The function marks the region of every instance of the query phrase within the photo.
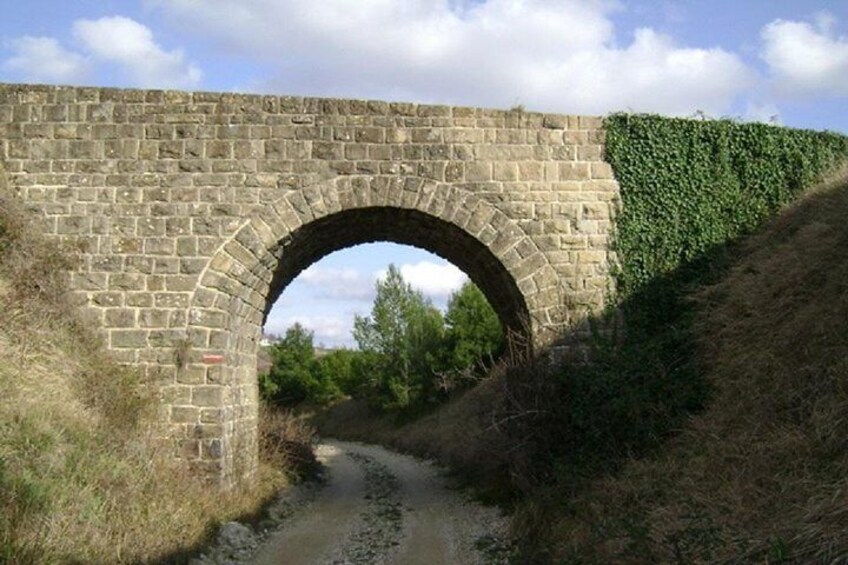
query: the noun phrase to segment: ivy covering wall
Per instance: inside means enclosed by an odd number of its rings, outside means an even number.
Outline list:
[[[728,120],[702,120],[676,119],[650,115],[612,114],[605,121],[607,135],[606,156],[621,187],[623,210],[617,220],[616,246],[621,260],[617,291],[625,298],[678,267],[696,261],[711,250],[753,230],[778,209],[792,200],[830,169],[848,156],[848,137],[833,133],[791,129],[756,123],[740,123]]]

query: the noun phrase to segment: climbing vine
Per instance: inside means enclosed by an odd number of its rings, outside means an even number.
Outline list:
[[[674,270],[697,261],[712,250],[750,232],[848,155],[848,137],[833,133],[791,129],[756,123],[740,123],[728,120],[704,120],[676,119],[650,115],[613,114],[604,121],[607,134],[606,156],[621,187],[623,209],[617,220],[616,245],[621,262],[617,280],[619,294],[625,299]]]

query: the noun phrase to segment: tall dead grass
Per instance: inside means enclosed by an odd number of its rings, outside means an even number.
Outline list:
[[[287,480],[279,457],[264,458],[259,482],[251,491],[218,492],[173,459],[169,446],[154,441],[156,392],[131,369],[115,365],[105,354],[97,337],[88,331],[66,299],[64,274],[73,266],[73,255],[40,238],[31,227],[28,217],[5,187],[0,167],[0,400],[0,563],[132,563],[180,561],[222,521],[255,513]]]
[[[655,456],[628,464],[618,476],[599,480],[567,504],[568,512],[549,530],[557,559],[603,562],[842,562],[848,560],[848,345],[848,173],[844,170],[835,180],[818,189],[782,214],[764,231],[746,242],[734,267],[724,280],[697,295],[698,313],[695,327],[701,363],[714,391],[706,411],[691,420],[677,439]]]

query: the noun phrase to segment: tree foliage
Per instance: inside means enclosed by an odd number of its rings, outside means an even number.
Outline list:
[[[304,328],[301,324],[296,323],[286,331],[283,338],[268,349],[273,363],[269,373],[260,376],[260,394],[267,401],[282,405],[293,405],[305,400],[324,401],[339,395],[340,391],[330,373],[321,370],[321,364],[316,360],[313,342],[313,333]]]
[[[328,352],[316,359],[316,370],[319,374],[319,382],[334,383],[336,391],[341,394],[345,394],[351,396],[357,394],[356,382],[353,376],[353,365],[358,352],[347,349],[337,349]]]
[[[468,281],[449,300],[445,320],[447,327],[446,335],[450,354],[450,366],[461,369],[471,366],[482,358],[493,356],[501,346],[503,338],[503,331],[499,319],[482,292],[475,284]]]
[[[456,374],[468,375],[468,367],[477,368],[479,359],[493,356],[501,345],[502,331],[498,318],[480,290],[472,283],[467,283],[450,298],[446,317],[420,292],[413,289],[403,278],[396,266],[390,264],[386,277],[376,283],[376,295],[370,316],[355,316],[353,334],[359,350],[335,350],[316,358],[313,345],[313,334],[298,324],[291,326],[281,340],[271,347],[272,367],[268,374],[260,376],[260,391],[263,398],[274,403],[291,405],[304,401],[319,403],[327,402],[343,394],[364,399],[380,409],[410,409],[438,402],[454,387],[467,385],[467,380],[452,378]]]
[[[369,317],[355,316],[353,334],[361,351],[372,354],[373,365],[370,385],[376,401],[382,406],[404,408],[430,395],[433,391],[432,383],[435,371],[441,368],[441,351],[444,339],[444,322],[440,311],[405,281],[396,266],[390,265],[385,279],[376,283],[376,297]]]

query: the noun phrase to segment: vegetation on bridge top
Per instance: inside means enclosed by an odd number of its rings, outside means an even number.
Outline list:
[[[699,120],[670,118],[653,115],[614,114],[606,118],[606,156],[621,187],[622,209],[616,221],[615,245],[621,260],[617,278],[617,291],[625,299],[655,283],[657,279],[683,267],[700,262],[715,248],[750,233],[848,156],[848,137],[834,133],[792,129],[759,123],[741,123],[729,120]]]

